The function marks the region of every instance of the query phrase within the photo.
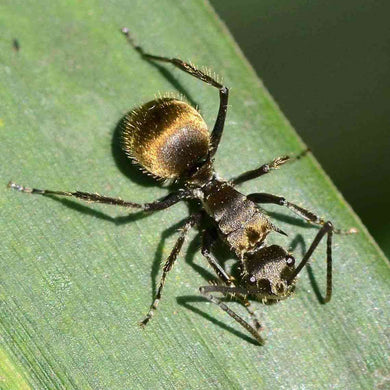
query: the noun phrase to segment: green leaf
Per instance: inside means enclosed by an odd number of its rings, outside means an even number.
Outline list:
[[[386,388],[388,384],[388,328],[389,264],[358,219],[311,155],[265,177],[242,185],[243,193],[266,191],[282,195],[332,220],[340,228],[357,227],[359,235],[334,237],[334,295],[330,304],[321,305],[314,291],[324,289],[325,245],[316,250],[311,272],[303,271],[294,297],[273,306],[253,303],[265,328],[266,345],[262,348],[248,341],[248,335],[219,308],[198,298],[198,287],[207,284],[209,274],[199,250],[199,236],[193,234],[168,279],[157,315],[144,331],[137,325],[150,306],[160,264],[173,247],[179,222],[189,214],[185,203],[145,217],[128,216],[128,211],[108,206],[84,204],[76,201],[25,195],[6,188],[8,180],[39,188],[91,191],[138,202],[151,201],[169,192],[136,170],[119,151],[117,140],[117,123],[128,110],[166,91],[183,92],[188,100],[197,104],[211,128],[218,108],[218,92],[170,66],[156,67],[142,60],[119,33],[120,26],[128,26],[145,49],[152,53],[183,58],[201,66],[211,66],[232,89],[227,123],[215,165],[221,176],[228,178],[286,153],[297,153],[305,148],[210,7],[201,1],[119,1],[114,2],[76,1],[61,2],[5,1],[0,4],[0,77],[1,205],[0,326],[0,387],[6,389],[73,389],[238,388],[331,389]],[[288,248],[299,234],[308,247],[317,229],[304,225],[276,206],[268,208],[275,221],[290,237],[270,239]],[[19,52],[12,47],[14,38],[20,43]],[[231,306],[244,315],[242,308],[232,302]],[[295,257],[302,256],[298,246]]]

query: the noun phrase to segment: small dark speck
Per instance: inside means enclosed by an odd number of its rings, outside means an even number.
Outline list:
[[[18,40],[17,39],[13,39],[13,48],[15,52],[19,52],[20,48],[20,44]]]

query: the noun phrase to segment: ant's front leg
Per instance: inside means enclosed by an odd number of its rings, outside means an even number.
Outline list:
[[[231,317],[236,321],[243,327],[257,340],[260,345],[264,345],[264,340],[258,332],[261,326],[256,326],[256,328],[253,327],[248,323],[245,320],[232,310],[220,299],[211,294],[213,292],[221,293],[225,295],[225,296],[230,295],[244,294],[247,292],[243,289],[232,286],[203,286],[198,289],[202,295],[211,302],[217,305]]]
[[[217,233],[216,229],[212,228],[213,229],[208,229],[204,231],[203,236],[201,253],[205,257],[209,264],[211,266],[215,273],[222,282],[228,286],[233,285],[233,278],[225,271],[211,252],[213,245],[217,239]]]
[[[75,192],[46,190],[25,187],[9,181],[8,187],[24,193],[36,194],[46,196],[58,196],[73,197],[88,202],[98,203],[138,209],[145,211],[155,211],[165,209],[190,196],[190,193],[184,190],[169,194],[163,198],[150,203],[141,204],[122,200],[123,199],[109,197],[94,193],[90,193],[78,191]]]
[[[217,239],[217,234],[216,229],[208,229],[204,231],[203,238],[202,248],[201,253],[207,260],[209,264],[213,269],[216,274],[221,281],[227,286],[235,287],[234,283],[234,279],[225,271],[211,252],[212,247]],[[249,314],[252,320],[257,332],[262,328],[260,323],[251,307],[251,304],[245,294],[240,294],[236,292],[232,298],[236,300],[242,304],[245,308]]]
[[[324,304],[330,301],[332,292],[332,239],[333,233],[340,234],[353,234],[358,232],[354,227],[346,231],[335,229],[333,225],[330,221],[326,221],[312,212],[295,204],[288,201],[283,197],[278,196],[266,193],[256,193],[248,195],[248,199],[261,204],[274,204],[286,207],[293,212],[310,223],[322,226],[320,230],[317,234],[312,244],[293,274],[289,279],[289,284],[291,284],[302,269],[308,262],[312,254],[326,233],[327,235],[327,282],[326,295],[324,300]]]

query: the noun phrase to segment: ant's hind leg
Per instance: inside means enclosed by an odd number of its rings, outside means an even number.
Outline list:
[[[162,291],[166,282],[166,278],[168,273],[172,268],[174,264],[186,238],[190,229],[199,223],[201,217],[201,213],[196,213],[191,216],[187,221],[180,231],[180,235],[176,242],[174,247],[164,265],[162,274],[157,292],[153,302],[144,320],[140,322],[140,326],[146,326],[147,324],[153,316],[155,310],[156,310],[161,299]]]
[[[264,175],[278,168],[288,162],[292,162],[298,160],[302,157],[306,155],[310,150],[306,149],[295,156],[284,156],[278,157],[268,163],[264,164],[258,168],[253,170],[248,171],[243,173],[237,177],[232,179],[231,181],[233,185],[241,184],[242,183],[256,178]]]
[[[190,194],[183,191],[168,194],[167,196],[159,200],[149,203],[142,204],[126,201],[119,198],[106,197],[96,193],[90,193],[77,191],[75,192],[46,190],[24,187],[13,182],[9,182],[8,187],[24,193],[36,194],[46,196],[56,196],[73,197],[88,202],[107,204],[129,208],[133,208],[145,211],[155,211],[167,208],[186,198]]]
[[[126,37],[131,46],[140,53],[143,58],[147,60],[164,62],[169,63],[198,79],[218,89],[219,90],[220,102],[219,110],[217,116],[211,136],[211,141],[210,158],[216,153],[223,131],[228,105],[228,98],[229,92],[228,88],[216,80],[216,78],[211,76],[200,70],[191,64],[183,61],[177,58],[171,58],[149,54],[144,51],[143,48],[135,43],[133,38],[130,33],[128,28],[122,28],[122,32]]]

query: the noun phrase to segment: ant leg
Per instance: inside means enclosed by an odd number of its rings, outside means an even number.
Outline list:
[[[238,294],[233,297],[237,299],[241,301],[240,302],[245,308],[250,316],[253,323],[257,332],[261,330],[263,328],[262,327],[257,317],[255,312],[252,308],[251,304],[246,295],[240,295]]]
[[[220,292],[224,294],[230,294],[241,293],[246,292],[239,288],[224,286],[203,286],[198,289],[202,295],[211,302],[217,305],[243,327],[257,340],[260,345],[264,345],[264,340],[258,332],[259,328],[255,329],[241,317],[236,313],[232,310],[224,303],[218,298],[209,293],[212,292]]]
[[[294,213],[310,223],[321,226],[325,226],[325,220],[312,212],[295,204],[288,201],[283,197],[282,197],[267,193],[254,193],[247,196],[248,199],[254,202],[262,204],[268,203],[270,204],[274,204],[286,207]],[[337,234],[353,234],[357,232],[355,228],[352,228],[347,231],[332,228],[332,231]]]
[[[220,280],[221,280],[228,286],[234,284],[231,276],[227,274],[227,273],[218,262],[211,252],[212,245],[216,240],[215,233],[215,229],[209,229],[204,231],[203,235],[203,239],[201,253],[207,260],[209,264],[212,268]]]
[[[290,161],[295,161],[306,155],[309,151],[309,149],[306,149],[297,155],[292,157],[288,156],[283,156],[275,158],[274,160],[268,163],[264,164],[257,169],[248,171],[243,173],[230,181],[234,185],[240,184],[246,181],[251,180],[264,175],[268,173],[273,170],[277,169],[281,166]]]
[[[207,260],[209,264],[213,269],[217,276],[228,286],[234,287],[234,282],[232,277],[223,269],[214,256],[211,252],[211,248],[216,239],[215,233],[215,229],[209,229],[204,231],[201,253]],[[251,308],[251,304],[245,295],[241,294],[235,294],[233,299],[237,299],[245,308],[249,314],[257,330],[261,329],[261,325],[258,320],[255,313]]]
[[[174,247],[164,265],[162,274],[157,292],[154,300],[144,320],[139,323],[142,327],[146,326],[149,321],[153,316],[154,312],[157,308],[160,300],[161,300],[162,291],[166,281],[167,274],[172,268],[175,262],[184,242],[187,235],[190,229],[200,221],[201,215],[200,213],[196,213],[189,217],[187,221],[181,230],[180,235],[176,242]]]
[[[332,238],[334,230],[332,223],[328,220],[319,231],[313,241],[310,247],[304,256],[300,263],[295,270],[288,280],[288,284],[292,284],[293,281],[303,268],[308,262],[315,249],[316,249],[323,237],[327,234],[327,280],[326,295],[324,301],[325,304],[330,301],[332,293]]]
[[[128,28],[122,28],[122,32],[126,37],[131,46],[140,53],[141,56],[145,59],[153,61],[158,61],[170,63],[187,73],[200,80],[218,89],[220,97],[220,104],[217,117],[211,136],[211,141],[210,158],[216,153],[223,131],[228,105],[228,96],[229,92],[228,88],[224,86],[212,77],[201,71],[191,64],[176,58],[171,58],[153,55],[145,52],[142,47],[136,44],[129,32]]]
[[[9,187],[21,192],[41,195],[46,196],[57,196],[74,197],[83,201],[106,204],[139,209],[145,211],[155,211],[164,209],[169,207],[188,197],[190,194],[185,191],[181,191],[169,194],[163,198],[150,203],[141,204],[125,201],[119,198],[106,197],[96,193],[90,193],[77,191],[75,192],[45,190],[25,187],[9,181],[8,186]]]

